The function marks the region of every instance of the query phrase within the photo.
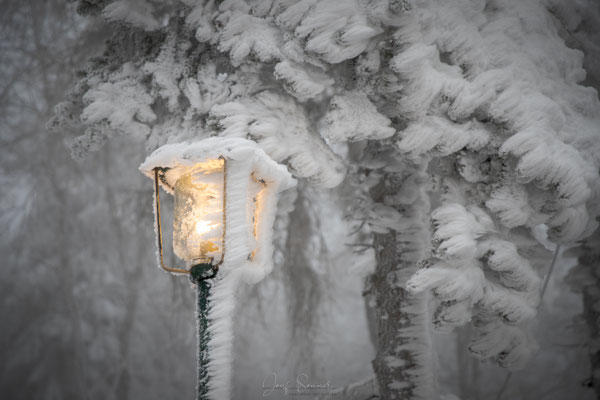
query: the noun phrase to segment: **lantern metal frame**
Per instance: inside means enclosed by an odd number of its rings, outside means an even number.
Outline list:
[[[191,275],[192,280],[195,281],[214,278],[217,274],[219,267],[223,262],[225,257],[226,220],[227,190],[227,159],[221,155],[219,159],[223,160],[223,192],[222,219],[221,256],[219,261],[215,264],[213,259],[207,259],[207,263],[200,263],[193,265],[188,269],[170,267],[165,264],[163,254],[162,229],[160,209],[160,181],[169,188],[169,185],[164,177],[165,173],[171,168],[158,167],[154,168],[155,214],[155,218],[157,234],[157,243],[160,265],[162,269],[168,272],[176,274],[186,274]],[[211,275],[205,275],[209,266],[212,271]]]

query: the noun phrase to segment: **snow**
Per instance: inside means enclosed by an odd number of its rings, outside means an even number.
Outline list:
[[[249,137],[256,141],[271,158],[278,162],[287,161],[294,175],[306,178],[325,187],[335,187],[344,179],[345,167],[340,159],[315,132],[304,110],[290,98],[270,91],[263,91],[250,98],[241,99],[237,101],[214,106],[211,110],[211,114],[219,128],[219,136],[228,137]]]
[[[228,74],[217,74],[215,63],[210,63],[199,67],[196,76],[183,80],[182,91],[190,103],[193,113],[204,114],[209,112],[213,105],[224,102],[229,97],[229,91],[226,80]]]
[[[410,152],[432,151],[435,156],[448,155],[470,145],[475,151],[490,142],[488,128],[478,123],[477,136],[461,134],[472,129],[463,123],[457,123],[455,133],[450,129],[454,123],[476,114],[482,114],[503,122],[512,134],[501,146],[501,153],[512,153],[518,160],[516,175],[521,183],[534,182],[549,191],[555,190],[562,209],[550,223],[555,240],[566,242],[573,241],[590,231],[591,219],[584,217],[591,203],[590,184],[597,185],[597,171],[583,158],[589,150],[584,147],[573,148],[574,126],[589,118],[598,118],[598,100],[588,95],[588,89],[576,84],[583,79],[580,53],[564,46],[562,41],[546,39],[554,28],[543,8],[533,2],[515,4],[513,8],[501,4],[490,14],[481,13],[483,3],[467,6],[461,2],[450,2],[416,15],[423,26],[406,25],[398,35],[407,47],[393,58],[392,68],[407,81],[409,95],[399,101],[403,111],[416,120],[401,135],[400,150]],[[429,115],[422,119],[428,110],[444,112],[452,121]],[[443,52],[449,55],[453,67],[440,58]],[[436,121],[437,129],[428,128],[427,120]],[[588,134],[598,136],[598,131],[587,130]],[[524,19],[536,29],[524,25]],[[431,21],[445,21],[439,25]],[[521,33],[507,35],[508,31]],[[545,54],[554,54],[550,60]]]
[[[518,250],[514,243],[501,240],[489,240],[481,242],[478,248],[479,253],[483,256],[487,257],[487,264],[490,269],[499,272],[500,281],[507,287],[535,292],[539,291],[541,280],[529,262],[518,254]]]
[[[107,5],[102,12],[102,16],[109,21],[121,21],[126,22],[134,26],[150,31],[160,28],[160,23],[152,16],[153,8],[151,4],[144,0],[117,0]]]
[[[401,114],[409,120],[407,128],[399,132],[398,150],[412,158],[423,154],[443,160],[436,167],[443,180],[441,203],[433,213],[432,253],[407,286],[415,291],[431,289],[440,302],[434,316],[441,325],[464,323],[472,319],[477,335],[470,349],[482,357],[495,357],[501,365],[512,368],[522,367],[535,348],[520,325],[534,317],[539,300],[539,261],[524,239],[524,235],[533,236],[531,229],[540,224],[548,225],[550,239],[556,243],[572,243],[590,234],[596,226],[598,195],[598,160],[588,155],[598,148],[588,140],[593,136],[597,144],[600,131],[589,126],[600,117],[600,104],[595,93],[579,84],[584,78],[581,53],[566,46],[556,32],[556,22],[541,2],[496,2],[492,8],[485,2],[448,1],[443,3],[416,2],[412,11],[413,21],[407,21],[395,36],[403,48],[392,57],[391,67],[401,78],[404,96],[397,99]],[[455,175],[457,180],[451,184],[447,175]]]
[[[431,164],[401,183],[402,189],[369,206],[363,214],[372,234],[396,231],[405,242],[422,244],[423,238],[409,236],[418,223],[403,215],[424,188],[430,189],[433,205],[430,247],[423,261],[418,246],[403,253],[400,260],[420,261],[423,267],[408,281],[408,288],[426,301],[425,291],[434,293],[434,325],[441,330],[470,322],[476,335],[470,349],[483,358],[491,357],[510,369],[522,366],[535,347],[526,332],[526,323],[533,318],[539,301],[540,276],[549,259],[541,253],[533,231],[543,223],[552,242],[570,245],[582,240],[597,228],[600,211],[600,130],[600,104],[595,90],[585,86],[584,54],[573,47],[596,48],[590,40],[572,45],[582,34],[578,27],[590,23],[581,2],[569,8],[553,0],[493,2],[478,0],[368,2],[355,0],[235,1],[197,3],[187,0],[186,30],[171,25],[161,50],[141,61],[129,62],[119,68],[89,75],[79,89],[82,122],[90,129],[73,144],[84,149],[96,149],[112,131],[148,138],[149,147],[186,137],[219,136],[215,141],[252,139],[273,161],[287,164],[292,175],[331,189],[366,168],[375,182],[379,173],[403,172],[407,160]],[[277,196],[261,191],[249,177],[250,169],[232,151],[228,179],[231,202],[256,191],[263,226],[255,226],[260,237],[269,237],[268,243],[253,244],[252,207],[227,209],[235,224],[227,232],[223,270],[240,271],[240,281],[256,282],[270,271],[272,212]],[[156,29],[152,3],[138,0],[130,2],[116,1],[103,9],[105,18],[147,30]],[[178,59],[178,53],[196,39],[203,43]],[[362,140],[347,147],[367,160],[358,166],[346,146]],[[409,273],[404,271],[388,276],[403,282]],[[187,155],[174,157],[178,163],[187,163]],[[370,146],[385,148],[374,157]],[[202,148],[202,156],[218,154]],[[164,104],[170,113],[160,116]]]
[[[333,92],[334,79],[332,78],[322,70],[309,64],[300,64],[290,60],[284,60],[277,64],[274,69],[274,77],[284,82],[284,89],[299,101],[304,102],[313,99],[319,100]]]
[[[454,203],[450,203],[436,209],[432,214],[432,221],[436,228],[433,239],[441,241],[438,248],[443,259],[466,259],[473,258],[476,253],[477,239],[492,227],[492,221],[486,216],[485,224],[481,224],[472,213],[460,204]]]
[[[396,357],[388,356],[385,360],[390,367],[394,368],[398,367],[402,367],[406,365],[406,361]]]
[[[469,264],[465,262],[459,267],[443,261],[429,267],[418,270],[406,284],[407,289],[416,293],[421,292],[428,288],[432,288],[436,297],[443,301],[465,301],[471,306],[481,300],[484,294],[484,277],[483,272],[477,264]]]
[[[178,83],[183,72],[183,66],[175,61],[175,53],[185,49],[180,48],[182,45],[177,43],[177,38],[175,32],[169,32],[158,56],[155,61],[145,63],[142,68],[143,72],[152,76],[153,84],[153,88],[161,98],[166,99],[168,108],[170,112],[174,112],[179,105],[178,100],[180,92],[178,87]]]
[[[83,99],[86,105],[81,114],[82,121],[89,125],[100,124],[107,119],[111,125],[117,132],[125,132],[142,137],[149,135],[150,127],[146,124],[156,120],[156,116],[151,107],[154,99],[134,77],[135,71],[132,65],[128,64],[123,66],[121,70],[114,80],[102,83],[87,92]]]
[[[306,50],[316,53],[324,60],[333,64],[355,57],[364,51],[367,47],[371,38],[380,33],[379,28],[371,25],[364,14],[359,11],[360,4],[356,1],[339,2],[335,0],[320,1],[308,10],[294,30],[294,34],[298,37],[306,40]],[[288,26],[292,23],[288,19]]]
[[[207,316],[210,322],[208,327],[210,338],[208,343],[209,361],[207,368],[210,376],[208,398],[217,399],[230,399],[233,356],[233,339],[234,333],[233,324],[234,312],[236,305],[236,298],[244,271],[240,269],[234,269],[227,272],[221,272],[214,281],[210,294],[210,309]]]
[[[408,376],[405,382],[414,385],[414,397],[417,399],[429,399],[434,397],[438,390],[435,377],[436,373],[434,366],[436,362],[435,355],[430,351],[433,345],[430,320],[431,316],[429,308],[429,293],[421,293],[410,297],[402,308],[402,312],[410,315],[411,323],[406,325],[399,330],[398,335],[405,340],[405,344],[399,346],[394,350],[397,354],[406,351],[413,357],[412,362],[415,364],[413,368],[403,370]]]
[[[241,12],[233,11],[233,14],[229,17],[221,34],[219,50],[230,53],[231,61],[234,66],[239,66],[248,56],[252,55],[261,61],[266,62],[283,58],[280,49],[282,40],[280,31],[261,18],[255,17]]]
[[[327,114],[323,118],[321,132],[322,136],[331,142],[342,142],[372,139],[374,140],[387,138],[391,136],[395,133],[395,129],[389,126],[391,122],[388,118],[380,114],[365,94],[358,91],[350,91],[335,96],[330,100]]]
[[[515,183],[511,185],[502,186],[492,192],[489,199],[485,203],[486,207],[496,214],[504,226],[512,228],[530,223],[531,227],[537,225],[546,221],[546,219],[537,217],[534,209],[529,204],[527,191],[522,185]]]
[[[465,148],[472,150],[479,150],[489,143],[490,139],[490,134],[481,123],[474,120],[464,123],[456,123],[443,118],[432,116],[428,116],[414,122],[401,132],[401,139],[397,144],[398,148],[404,152],[409,152],[418,155],[429,152],[437,156],[446,156],[457,152]]]
[[[504,324],[498,321],[491,323],[482,324],[475,337],[469,346],[469,349],[474,355],[483,359],[492,357],[497,354],[501,354],[497,358],[498,363],[502,366],[511,370],[519,370],[523,368],[537,349],[537,347],[523,330],[516,327]],[[474,323],[483,322],[485,317],[481,317]],[[492,317],[489,314],[487,318]]]

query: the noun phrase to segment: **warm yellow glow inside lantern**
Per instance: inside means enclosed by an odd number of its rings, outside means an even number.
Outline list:
[[[273,269],[271,258],[273,250],[272,237],[278,194],[296,183],[285,167],[274,162],[254,142],[239,138],[210,137],[200,141],[167,144],[154,151],[140,167],[141,172],[154,179],[155,221],[158,265],[165,271],[180,274],[189,274],[192,281],[197,282],[215,277],[220,269],[224,274],[237,269],[248,283],[257,282]],[[173,253],[185,262],[185,267],[169,267],[164,261],[161,221],[160,190],[161,185],[168,194],[174,195],[173,223]]]
[[[180,258],[186,261],[189,266],[202,263],[221,262],[223,255],[224,211],[224,185],[225,163],[224,159],[216,159],[197,164],[182,176],[178,178],[174,186],[175,203],[174,208],[173,237],[173,245],[174,253]]]

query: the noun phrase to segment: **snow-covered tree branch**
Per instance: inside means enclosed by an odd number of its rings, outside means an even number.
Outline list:
[[[168,398],[190,396],[183,388],[194,373],[177,360],[193,361],[184,348],[193,338],[186,319],[193,303],[180,281],[162,276],[161,284],[144,265],[152,261],[151,186],[137,175],[138,162],[160,146],[209,139],[215,144],[247,139],[299,181],[297,187],[281,194],[274,217],[272,272],[264,281],[236,289],[234,300],[213,296],[211,302],[224,318],[214,322],[217,343],[232,357],[232,370],[219,375],[208,397],[254,398],[267,394],[286,396],[279,382],[328,383],[315,397],[338,395],[390,399],[439,399],[451,393],[467,398],[494,397],[503,373],[488,373],[486,368],[513,371],[543,364],[575,365],[547,347],[554,317],[562,321],[582,312],[590,329],[591,383],[597,390],[597,249],[600,215],[600,45],[600,10],[595,1],[519,0],[82,0],[21,3],[4,1],[1,31],[5,34],[0,88],[3,198],[0,219],[6,227],[0,244],[7,255],[7,279],[0,281],[8,305],[20,304],[34,315],[35,324],[11,316],[0,341],[1,356],[14,345],[20,356],[6,358],[0,398]],[[570,265],[568,256],[552,261],[556,247],[578,255],[580,264],[567,279],[583,295],[578,304],[562,283]],[[580,371],[575,367],[547,375],[568,377],[574,385],[553,392],[575,394]],[[532,373],[521,398],[544,398]],[[27,375],[27,386],[21,397],[9,382]],[[61,363],[69,366],[54,377],[51,366]],[[149,364],[157,370],[144,377]]]

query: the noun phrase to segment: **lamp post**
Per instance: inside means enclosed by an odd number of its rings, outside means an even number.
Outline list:
[[[296,183],[285,167],[273,161],[253,142],[245,139],[212,137],[201,141],[165,145],[153,152],[139,168],[143,173],[154,180],[155,210],[155,226],[157,241],[157,260],[160,267],[171,273],[188,275],[197,288],[198,366],[197,399],[223,399],[229,397],[229,387],[231,355],[232,319],[235,292],[238,282],[256,283],[272,270],[272,230],[279,193]],[[164,264],[161,218],[160,186],[169,193],[174,195],[173,252],[186,263],[185,267],[170,267]],[[211,332],[211,323],[219,322],[219,328]],[[218,347],[220,351],[211,353],[212,347]],[[211,293],[213,286],[219,293]],[[212,336],[223,335],[222,340]]]

